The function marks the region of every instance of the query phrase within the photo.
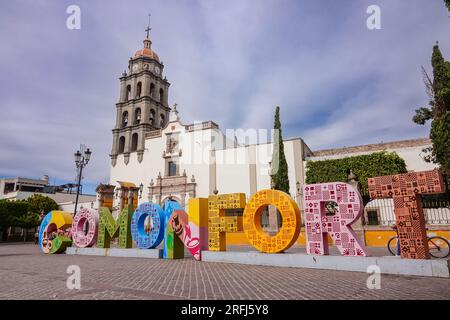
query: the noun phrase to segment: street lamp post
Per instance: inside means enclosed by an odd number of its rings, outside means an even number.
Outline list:
[[[88,148],[84,150],[85,146],[83,144],[80,149],[81,149],[81,153],[78,149],[74,155],[75,159],[75,163],[78,170],[79,170],[78,174],[77,191],[75,204],[74,213],[74,217],[75,217],[77,209],[78,201],[79,197],[82,174],[82,172],[83,168],[87,165],[90,159],[92,153],[89,148]]]

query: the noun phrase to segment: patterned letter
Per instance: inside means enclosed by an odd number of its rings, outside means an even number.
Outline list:
[[[102,248],[110,248],[110,241],[112,238],[119,237],[119,248],[132,248],[131,227],[130,227],[133,210],[133,205],[127,205],[122,211],[119,216],[116,222],[109,209],[105,207],[101,207],[99,211],[100,215],[100,218],[97,247]]]
[[[95,210],[87,208],[83,208],[77,212],[73,221],[72,226],[72,236],[74,245],[81,248],[86,247],[91,247],[97,242],[98,228],[99,221],[98,216],[98,212]],[[86,234],[84,228],[87,221],[88,225],[88,229]]]
[[[67,247],[71,245],[72,241],[70,237],[70,228],[72,224],[72,216],[70,213],[62,211],[50,211],[43,219],[40,226],[39,237],[39,246],[43,252],[43,253],[48,254],[63,253]]]
[[[151,203],[142,203],[136,210],[133,215],[131,223],[131,227],[132,237],[135,242],[140,249],[145,249],[154,248],[158,246],[163,239],[164,235],[164,212],[161,207],[157,204]],[[150,228],[146,231],[145,221],[148,216],[150,220]]]
[[[394,175],[377,177],[368,179],[370,197],[373,199],[380,198],[393,198],[394,204],[394,208],[400,245],[401,257],[409,259],[428,259],[430,258],[421,197],[422,194],[435,194],[444,192],[445,189],[442,175],[436,170],[430,171],[416,172]]]
[[[169,221],[170,217],[174,210],[182,210],[182,207],[175,201],[168,201],[165,205],[165,213],[164,211],[165,219],[164,223],[165,233],[165,238],[163,252],[163,258],[168,259],[180,259],[184,258],[184,246],[181,240],[175,234]]]
[[[297,205],[289,195],[281,191],[275,190],[261,190],[253,195],[245,208],[243,216],[243,225],[244,231],[250,243],[256,248],[262,252],[271,253],[278,253],[286,250],[293,245],[299,236],[301,221],[299,209]],[[269,205],[273,205],[277,207],[282,217],[282,226],[278,233],[274,236],[270,236],[263,231],[260,218],[264,208]]]
[[[176,235],[180,238],[184,245],[194,257],[197,261],[201,260],[201,250],[208,250],[208,199],[204,198],[191,198],[189,201],[189,215],[183,210],[174,210],[169,220],[169,224]]]
[[[307,254],[316,254],[327,255],[329,252],[328,248],[327,233],[331,235],[332,239],[342,255],[347,256],[367,256],[364,246],[358,240],[350,225],[362,215],[363,209],[363,201],[358,191],[348,184],[339,182],[332,182],[328,183],[304,185],[305,222],[307,246]],[[334,215],[327,215],[325,204],[335,202],[337,205]]]
[[[225,217],[225,209],[237,209],[244,208],[246,203],[245,193],[235,193],[237,194],[214,195],[208,196],[208,210],[209,246],[209,250],[214,251],[226,251],[226,239],[225,232],[237,232],[242,230],[242,220],[237,217]]]

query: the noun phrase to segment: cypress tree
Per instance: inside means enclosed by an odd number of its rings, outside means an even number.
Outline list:
[[[433,48],[433,52],[431,62],[433,70],[433,80],[429,77],[427,73],[423,70],[426,88],[430,99],[428,107],[424,107],[416,110],[416,114],[413,118],[414,123],[424,125],[428,120],[432,120],[431,124],[430,137],[432,141],[432,147],[423,150],[429,153],[425,158],[426,161],[439,164],[442,172],[447,175],[450,175],[450,63],[444,59],[437,43]]]
[[[271,174],[272,188],[278,190],[283,191],[289,194],[289,188],[288,169],[287,162],[285,157],[280,117],[280,108],[278,105],[275,112],[274,129],[274,147],[272,156],[271,169]]]

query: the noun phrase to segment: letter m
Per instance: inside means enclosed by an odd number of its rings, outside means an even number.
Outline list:
[[[127,205],[122,211],[119,216],[115,221],[108,207],[101,207],[99,211],[99,226],[97,247],[102,248],[109,248],[110,246],[111,239],[119,237],[119,248],[132,248],[131,225],[131,219],[134,211],[132,205]]]

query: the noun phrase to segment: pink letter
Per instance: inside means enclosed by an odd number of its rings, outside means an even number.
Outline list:
[[[358,191],[348,184],[339,182],[332,182],[328,183],[305,185],[303,194],[304,200],[307,253],[314,254],[329,255],[327,233],[329,233],[342,255],[347,256],[368,256],[364,246],[358,240],[350,225],[362,215],[363,210],[362,199]],[[327,216],[326,204],[329,209]]]

